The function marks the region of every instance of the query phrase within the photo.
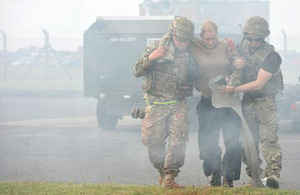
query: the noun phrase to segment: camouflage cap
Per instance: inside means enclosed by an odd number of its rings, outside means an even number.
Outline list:
[[[192,39],[194,36],[194,26],[193,22],[189,19],[185,17],[179,16],[176,16],[172,22],[169,27],[169,31],[170,33],[182,38]]]
[[[246,22],[244,26],[242,31],[245,35],[248,34],[254,34],[261,37],[265,38],[270,34],[269,27],[267,21],[263,18],[258,16],[254,16],[254,17],[249,18]]]

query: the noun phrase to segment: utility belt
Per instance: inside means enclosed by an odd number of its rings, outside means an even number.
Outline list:
[[[156,101],[147,99],[145,100],[147,104],[147,106],[162,105],[170,105],[178,103],[178,100],[164,101]]]
[[[135,109],[134,107],[131,113],[132,118],[137,119],[137,118],[144,119],[146,114],[146,112],[145,108],[139,108],[135,107]],[[147,106],[164,105],[170,105],[178,103],[178,100],[164,101],[155,101],[147,99],[146,100]]]

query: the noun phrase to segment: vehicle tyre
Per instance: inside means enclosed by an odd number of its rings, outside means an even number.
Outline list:
[[[300,133],[300,122],[292,122],[293,130],[295,133]]]
[[[106,115],[105,108],[105,107],[102,102],[98,101],[97,105],[97,109],[96,113],[98,126],[103,130],[115,130],[118,122],[118,117],[116,116],[110,116]]]

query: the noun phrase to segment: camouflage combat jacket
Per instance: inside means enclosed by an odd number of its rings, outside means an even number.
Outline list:
[[[192,96],[193,85],[192,84],[193,76],[191,76],[192,70],[189,68],[193,66],[194,62],[188,50],[178,53],[174,52],[174,58],[170,60],[163,57],[157,60],[153,60],[150,65],[148,61],[148,56],[159,46],[158,41],[149,46],[144,53],[142,57],[136,64],[133,70],[135,76],[139,77],[143,76],[143,83],[142,88],[145,93],[146,91],[145,99],[160,101],[181,100],[188,96]],[[172,41],[166,49],[174,50],[175,46]]]
[[[250,55],[248,45],[246,41],[243,41],[239,46],[238,50],[239,50],[240,55],[244,57],[245,59],[245,65],[243,71],[242,79],[241,79],[243,83],[246,83],[254,81],[257,79],[258,72],[261,67],[262,69],[262,66],[267,57],[270,53],[275,53],[277,57],[277,61],[279,65],[280,65],[282,61],[280,55],[275,51],[273,46],[266,42],[262,42],[262,43],[259,50],[257,51],[252,55]],[[282,73],[280,67],[279,67],[272,77],[265,86],[261,90],[253,92],[247,92],[246,94],[252,95],[255,97],[264,97],[262,96],[275,97],[277,93],[281,93],[283,89],[283,78]]]

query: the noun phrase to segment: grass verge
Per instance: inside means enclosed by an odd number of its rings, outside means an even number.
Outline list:
[[[41,182],[0,182],[0,194],[21,194],[63,194],[67,195],[80,194],[117,194],[115,195],[124,194],[141,195],[152,194],[182,195],[180,194],[194,195],[222,194],[226,195],[253,194],[273,195],[276,194],[280,195],[285,194],[289,195],[292,194],[300,194],[300,191],[296,191],[280,189],[279,190],[263,188],[265,189],[250,188],[244,187],[234,188],[212,187],[198,187],[190,186],[183,189],[178,190],[164,189],[158,186],[153,186],[131,185],[109,184],[93,184],[85,183],[83,184],[67,183]]]

